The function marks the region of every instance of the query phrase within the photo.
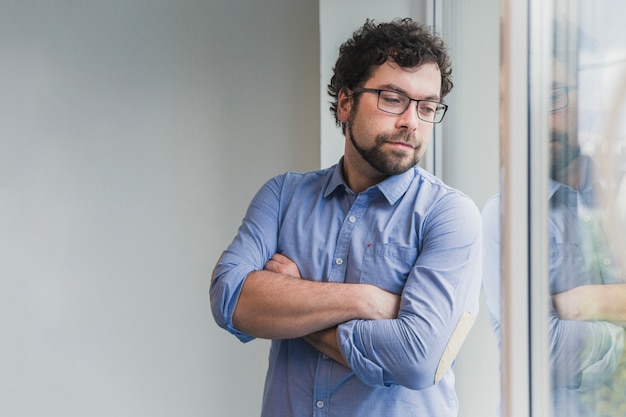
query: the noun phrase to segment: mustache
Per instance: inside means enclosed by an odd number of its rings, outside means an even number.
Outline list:
[[[569,137],[567,133],[563,131],[559,130],[553,130],[550,135],[550,141],[552,142],[563,143],[561,144],[570,142],[569,141]]]
[[[414,132],[406,131],[396,132],[398,133],[388,134],[383,134],[379,135],[378,140],[379,143],[388,142],[402,142],[410,144],[414,147],[418,147],[417,146],[416,136]]]

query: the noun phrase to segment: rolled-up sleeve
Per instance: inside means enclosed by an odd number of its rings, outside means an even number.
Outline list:
[[[277,217],[278,199],[280,188],[280,177],[276,177],[264,184],[252,200],[236,236],[227,249],[223,252],[214,269],[210,289],[210,299],[212,314],[217,324],[230,332],[244,342],[254,339],[235,328],[232,321],[233,315],[245,280],[251,272],[263,269],[266,262],[276,250],[277,234]]]
[[[555,388],[562,387],[577,390],[586,390],[596,388],[610,378],[618,367],[623,353],[624,329],[612,323],[599,321],[595,322],[560,320],[553,309],[550,319],[549,329],[551,346],[551,363],[553,384]]]

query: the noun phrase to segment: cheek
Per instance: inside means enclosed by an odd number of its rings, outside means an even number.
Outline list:
[[[551,118],[553,125],[561,127],[576,125],[577,121],[577,114],[573,107],[571,105],[565,109],[552,113],[552,118]]]
[[[551,128],[554,130],[567,131],[568,123],[568,118],[565,113],[566,112],[562,112],[556,111],[558,112],[553,113],[550,121],[551,125]]]
[[[361,112],[357,111],[356,113],[351,113],[349,119],[349,123],[354,134],[356,136],[360,138],[366,138],[370,136],[374,136],[378,131],[376,123],[375,118],[366,116]]]
[[[424,145],[425,145],[429,144],[432,138],[433,132],[433,126],[432,124],[428,124],[421,127],[420,127],[419,131],[419,135],[421,138]]]

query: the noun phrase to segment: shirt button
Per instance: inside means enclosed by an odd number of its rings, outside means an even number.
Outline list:
[[[335,262],[336,262],[337,265],[342,265],[343,263],[343,259],[341,258],[337,258]]]
[[[606,267],[607,266],[611,265],[611,260],[609,258],[605,258],[604,260],[603,258],[603,263]]]
[[[589,215],[585,215],[584,214],[583,219],[585,222],[589,222],[591,221],[591,217]]]
[[[322,356],[324,360],[325,358],[325,360],[329,358],[326,354],[323,354]]]
[[[356,217],[354,216],[350,216],[349,219],[350,222],[353,223],[356,221]]]
[[[316,403],[317,408],[321,408],[320,409],[324,407],[324,402],[320,400]]]

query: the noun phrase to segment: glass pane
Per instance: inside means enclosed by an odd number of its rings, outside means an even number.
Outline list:
[[[553,23],[552,66],[553,82],[548,96],[550,137],[550,163],[548,229],[550,246],[549,285],[552,305],[549,328],[550,336],[553,416],[626,416],[626,367],[624,363],[624,324],[626,320],[626,287],[623,283],[624,219],[626,193],[623,182],[625,134],[621,115],[625,115],[624,90],[626,71],[626,28],[621,21],[626,12],[626,2],[614,0],[556,0]]]
[[[549,155],[545,181],[548,185],[547,217],[548,265],[544,273],[549,295],[538,302],[549,301],[550,408],[552,417],[626,417],[626,351],[624,347],[626,319],[626,26],[623,22],[626,11],[624,0],[553,0],[549,16],[541,16],[552,25],[546,43],[545,68],[550,68],[551,80],[535,95],[536,87],[529,99],[532,114],[546,114],[547,129],[536,129],[535,120],[531,120],[531,132],[541,132],[541,138],[528,138],[531,144],[542,143],[546,148],[534,147],[530,157]],[[499,344],[503,345],[503,318],[510,309],[502,299],[500,196],[494,196],[482,208],[485,241],[483,287],[487,310]],[[530,60],[544,59],[543,51],[532,50]],[[530,84],[534,87],[541,82],[531,75]],[[521,193],[525,191],[505,189],[503,193]],[[530,24],[531,30],[544,26]],[[533,275],[532,283],[539,282]]]

